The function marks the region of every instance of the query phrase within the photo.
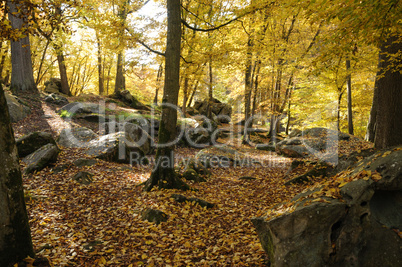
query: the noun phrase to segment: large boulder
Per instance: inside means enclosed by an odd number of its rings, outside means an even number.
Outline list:
[[[22,158],[34,152],[43,146],[50,143],[56,145],[56,143],[53,137],[50,133],[44,132],[33,132],[33,133],[26,135],[25,135],[21,137],[16,140],[16,144],[18,151],[19,157]]]
[[[60,93],[61,91],[61,79],[59,78],[52,78],[48,81],[47,81],[44,83],[45,87],[44,91],[51,94],[54,93]]]
[[[100,128],[102,134],[110,134],[118,132],[125,132],[126,136],[137,144],[145,154],[150,154],[153,149],[153,141],[150,135],[138,125],[133,123],[125,122],[127,123],[116,123],[113,121],[108,123],[103,124]]]
[[[35,171],[39,171],[51,164],[56,162],[57,160],[58,155],[60,151],[58,147],[56,145],[52,144],[47,144],[26,157],[23,161],[27,164],[27,165],[24,171],[26,173],[31,173]]]
[[[24,119],[25,118],[29,115],[31,111],[30,108],[14,96],[5,92],[5,96],[7,103],[8,108],[11,122],[14,123]]]
[[[75,128],[66,128],[62,130],[57,140],[59,145],[66,147],[87,147],[90,145],[89,142],[94,139],[98,137],[93,131],[87,128],[83,127],[79,127]]]
[[[279,206],[269,211],[267,217],[261,217],[252,219],[263,247],[269,256],[272,266],[402,266],[402,240],[401,236],[402,218],[402,146],[391,150],[379,152],[359,162],[350,169],[335,176],[319,188],[312,189],[295,197],[292,201]]]
[[[88,149],[85,153],[90,156],[104,160],[113,162],[128,163],[132,164],[137,163],[143,163],[142,160],[146,158],[144,158],[145,153],[142,149],[140,145],[135,142],[129,135],[124,132],[119,132],[110,134],[102,136],[97,139],[90,141],[87,146]]]

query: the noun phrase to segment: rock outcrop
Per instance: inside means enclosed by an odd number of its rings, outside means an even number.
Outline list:
[[[381,151],[359,162],[349,171],[343,172],[332,178],[321,187],[312,189],[295,197],[291,202],[269,211],[269,217],[262,217],[252,219],[263,247],[269,256],[272,266],[402,266],[402,232],[402,146],[386,151]]]

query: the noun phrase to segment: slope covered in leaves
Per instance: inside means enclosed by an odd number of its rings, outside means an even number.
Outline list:
[[[49,168],[24,179],[27,196],[27,208],[30,215],[33,240],[38,255],[47,258],[56,266],[74,265],[83,266],[91,266],[96,264],[100,266],[226,266],[263,266],[266,259],[250,220],[251,217],[259,216],[262,207],[269,207],[292,198],[301,189],[294,187],[284,188],[282,179],[287,165],[286,160],[267,153],[263,155],[272,166],[251,168],[214,169],[207,182],[191,185],[196,191],[181,192],[173,190],[153,191],[145,194],[139,184],[149,177],[150,169],[137,167],[131,168],[127,165],[121,165],[100,161],[95,166],[78,168],[71,162],[80,156],[79,151],[72,149],[64,149],[59,158],[58,165],[64,164],[67,168],[56,174]],[[157,226],[142,220],[140,213],[146,208],[156,208],[169,215],[168,221]],[[181,193],[188,197],[197,197],[216,204],[213,209],[206,209],[191,203],[177,203],[169,196],[173,193]],[[75,173],[84,170],[94,174],[94,182],[89,185],[80,185],[71,179]],[[182,149],[181,156],[189,156],[196,151]],[[238,180],[245,175],[258,178],[254,180]]]

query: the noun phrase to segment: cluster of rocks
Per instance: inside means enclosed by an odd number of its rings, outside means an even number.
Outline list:
[[[231,120],[232,109],[231,105],[224,103],[223,103],[217,99],[213,98],[212,102],[211,102],[207,99],[206,99],[202,101],[196,101],[193,107],[188,107],[187,109],[187,113],[192,116],[197,115],[201,115],[208,116],[208,110],[210,109],[214,121],[221,123],[229,123]]]

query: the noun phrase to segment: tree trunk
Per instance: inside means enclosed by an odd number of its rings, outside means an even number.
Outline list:
[[[144,190],[149,191],[155,186],[162,188],[168,188],[189,189],[188,185],[181,181],[175,172],[174,167],[174,142],[176,138],[177,110],[172,106],[176,107],[178,102],[178,97],[180,85],[179,81],[180,69],[181,23],[181,16],[180,9],[181,7],[180,0],[167,0],[168,27],[167,36],[167,42],[165,56],[165,80],[163,98],[162,112],[159,133],[159,141],[156,156],[156,163],[150,177],[145,184]]]
[[[212,113],[213,95],[213,80],[212,63],[212,56],[210,56],[209,59],[209,79],[208,96],[208,100],[207,113],[207,117],[212,120]]]
[[[36,85],[38,85],[41,80],[42,76],[43,77],[42,73],[43,63],[44,63],[47,50],[50,43],[49,39],[47,39],[46,42],[45,49],[44,47],[42,55],[38,70],[37,71],[37,76],[35,82]]]
[[[337,130],[340,131],[340,113],[342,97],[344,92],[342,89],[343,88],[338,88],[339,96],[338,94],[337,109]]]
[[[11,85],[10,87],[13,93],[24,92],[37,92],[37,88],[34,80],[29,37],[27,35],[26,37],[18,40],[11,40],[11,58],[12,66]],[[18,2],[10,1],[6,1],[9,8],[9,17],[13,29],[21,29],[24,23],[24,18],[20,18],[20,9],[22,8]],[[12,14],[17,14],[16,16]]]
[[[153,103],[156,105],[158,104],[158,98],[159,90],[161,86],[161,82],[163,70],[163,64],[160,64],[157,75],[156,86],[155,96],[154,99]]]
[[[188,94],[189,78],[188,76],[187,76],[184,81],[183,95],[183,99],[182,110],[184,116],[186,116],[186,109]]]
[[[61,92],[69,96],[71,95],[70,87],[68,81],[67,72],[64,55],[61,47],[55,46],[55,48],[57,55],[57,59],[59,68],[61,83]]]
[[[98,52],[97,50],[98,69],[98,75],[99,91],[99,95],[101,95],[101,97],[104,93],[104,83],[103,66],[102,57],[101,42],[99,37],[96,33],[97,43]]]
[[[199,80],[197,80],[194,85],[190,98],[188,102],[188,107],[190,107],[193,101],[195,94],[196,93],[199,82]]]
[[[123,52],[118,53],[116,77],[115,86],[115,93],[116,95],[120,92],[124,90],[125,90],[125,82],[123,65],[124,63],[124,57]]]
[[[366,136],[365,135],[365,140],[374,143],[375,137],[376,127],[376,123],[378,108],[378,81],[380,76],[382,63],[381,60],[381,56],[379,56],[379,61],[378,66],[379,72],[377,73],[377,77],[375,81],[374,87],[374,91],[372,105],[368,122]]]
[[[398,38],[398,35],[392,35],[380,46],[380,76],[377,80],[378,94],[378,108],[376,120],[377,124],[374,143],[375,147],[381,149],[402,144],[402,123],[401,119],[402,109],[402,74],[400,71],[400,67],[402,63],[402,57],[392,57],[402,52],[402,44]]]
[[[2,161],[0,165],[0,266],[11,266],[29,256],[34,257],[28,218],[25,204],[19,160],[13,132],[9,117],[9,113],[3,89],[0,83],[0,114],[3,114],[0,117],[0,157]]]
[[[346,80],[347,78],[347,96],[348,116],[348,128],[349,134],[353,135],[354,134],[353,119],[352,100],[352,92],[351,75],[350,71],[351,71],[350,63],[350,59],[348,58],[346,61],[346,70],[348,74]]]

